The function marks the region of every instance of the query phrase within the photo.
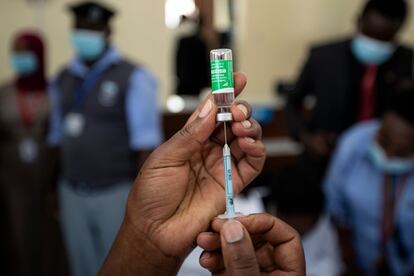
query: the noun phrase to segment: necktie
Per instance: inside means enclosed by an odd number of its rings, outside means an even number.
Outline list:
[[[371,119],[375,117],[376,101],[376,97],[375,93],[376,87],[375,88],[377,74],[378,70],[378,66],[374,65],[368,65],[366,68],[361,84],[360,109],[359,107],[358,121],[365,121]]]

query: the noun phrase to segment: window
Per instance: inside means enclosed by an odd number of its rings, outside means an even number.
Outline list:
[[[196,6],[194,2],[194,0],[166,0],[165,5],[165,23],[168,28],[173,29],[177,28],[180,22],[180,20],[181,16],[185,15],[186,16],[192,15],[196,10]]]

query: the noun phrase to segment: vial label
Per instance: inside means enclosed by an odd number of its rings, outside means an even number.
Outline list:
[[[212,89],[212,94],[229,93],[234,93],[233,67],[233,60],[211,60],[211,67]]]

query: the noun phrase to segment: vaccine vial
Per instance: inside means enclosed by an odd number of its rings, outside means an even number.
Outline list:
[[[218,106],[217,121],[222,122],[231,121],[233,120],[232,115],[230,109],[234,101],[234,91],[233,68],[233,63],[232,50],[228,49],[215,49],[210,52],[211,70],[212,93],[214,98],[215,104]]]

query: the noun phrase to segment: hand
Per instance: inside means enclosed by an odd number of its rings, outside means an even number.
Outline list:
[[[217,233],[211,232],[201,233],[197,239],[198,245],[205,250],[200,258],[200,264],[215,275],[236,275],[240,276],[271,275],[300,276],[305,275],[305,264],[304,255],[299,235],[295,230],[283,222],[272,216],[265,214],[256,214],[227,221],[219,219],[215,219],[212,224],[212,229]]]
[[[224,132],[222,125],[216,126],[216,116],[217,108],[209,96],[191,116],[187,123],[179,132],[153,152],[144,164],[130,193],[125,219],[112,249],[101,272],[102,275],[127,275],[131,274],[148,275],[170,275],[177,272],[182,262],[194,246],[197,235],[207,230],[212,219],[225,211],[224,174],[222,152]],[[255,120],[250,118],[250,107],[245,103],[232,106],[233,120],[228,137],[228,143],[231,149],[233,158],[233,182],[234,192],[238,193],[252,181],[261,172],[265,159],[265,152],[261,137],[261,128]],[[246,84],[245,75],[235,73],[235,83],[236,95],[240,93]]]
[[[337,135],[333,133],[322,132],[318,132],[312,133],[306,132],[301,135],[301,139],[307,149],[309,149],[311,153],[315,154],[316,156],[327,157],[331,152],[333,148],[336,141]]]

